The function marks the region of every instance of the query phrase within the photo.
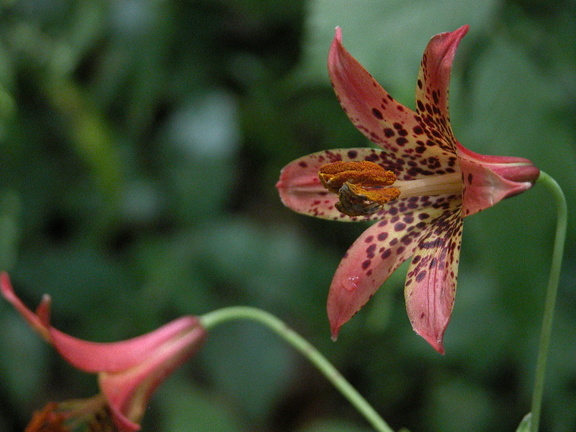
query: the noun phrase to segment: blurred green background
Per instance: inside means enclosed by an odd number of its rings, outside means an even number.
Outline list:
[[[325,58],[336,24],[342,27],[346,46],[396,99],[411,107],[419,62],[426,43],[434,34],[471,24],[454,64],[451,100],[453,127],[460,142],[476,152],[528,157],[562,184],[575,216],[576,70],[576,3],[572,0],[357,0],[128,0],[87,2],[59,0],[0,1],[0,267],[9,270],[17,291],[28,305],[35,308],[44,292],[52,294],[54,326],[83,339],[112,342],[145,333],[183,314],[201,314],[228,305],[246,304],[275,313],[320,348],[396,430],[405,427],[414,432],[513,431],[529,408],[537,342],[555,222],[554,202],[542,185],[466,220],[457,299],[442,358],[412,331],[405,312],[402,289],[405,267],[401,268],[358,315],[344,327],[337,343],[331,342],[325,310],[326,292],[341,256],[366,225],[328,222],[295,214],[282,206],[274,187],[280,168],[295,158],[321,149],[362,146],[368,143],[346,118],[330,89]],[[314,368],[267,330],[251,323],[231,323],[215,329],[201,353],[170,378],[154,396],[142,426],[146,431],[274,432],[368,432],[366,423]],[[36,336],[4,300],[0,304],[0,431],[22,431],[32,412],[51,400],[87,397],[97,392],[96,378],[74,370]],[[542,431],[576,431],[576,300],[575,229],[571,221],[544,402]]]

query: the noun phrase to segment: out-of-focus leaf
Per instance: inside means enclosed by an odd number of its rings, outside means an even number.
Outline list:
[[[507,154],[527,157],[558,180],[565,190],[571,210],[575,210],[576,180],[568,175],[576,160],[573,144],[568,140],[565,127],[560,125],[555,115],[561,107],[557,102],[562,99],[556,81],[540,74],[519,48],[501,36],[492,42],[477,59],[469,75],[469,89],[460,96],[466,97],[466,108],[459,110],[462,99],[456,99],[454,114],[456,135],[470,148],[483,154]],[[526,324],[530,324],[530,311],[523,308],[533,303],[534,295],[542,291],[545,285],[551,237],[555,224],[554,204],[547,192],[537,185],[535,189],[513,198],[470,219],[465,230],[472,236],[465,239],[465,246],[475,251],[475,259],[485,259],[484,271],[493,273],[501,287],[506,287],[506,294],[502,294],[512,316],[523,317]]]
[[[431,405],[427,414],[434,430],[441,430],[444,432],[459,432],[472,428],[476,430],[487,430],[494,419],[490,417],[494,410],[493,402],[488,396],[482,388],[472,382],[473,380],[446,377],[442,385],[435,386],[431,400]],[[449,406],[451,409],[445,409]]]
[[[45,372],[47,368],[49,347],[24,321],[18,322],[12,318],[18,314],[8,306],[1,306],[2,315],[0,322],[2,330],[0,334],[0,355],[2,359],[2,368],[0,368],[0,379],[3,384],[3,389],[14,398],[13,402],[20,408],[28,407],[42,392],[42,385],[46,383],[46,376]],[[14,374],[14,370],[19,371]]]
[[[211,333],[212,338],[203,350],[202,357],[206,359],[205,366],[212,378],[223,391],[228,393],[229,397],[234,399],[236,405],[241,406],[243,411],[249,414],[252,422],[256,422],[260,419],[264,419],[277,399],[290,385],[295,376],[294,371],[295,364],[294,360],[295,354],[279,337],[260,325],[251,322],[229,324],[222,328],[214,329]]]
[[[167,175],[177,197],[174,208],[184,221],[209,218],[222,209],[229,197],[231,184],[237,171],[233,163],[238,150],[239,137],[236,100],[229,94],[214,91],[183,106],[172,115],[167,124],[165,135],[166,148],[162,150],[166,158]]]
[[[20,213],[20,198],[15,194],[10,192],[0,193],[0,269],[7,271],[11,269],[15,262],[17,254],[17,244],[20,237],[19,219]]]
[[[516,430],[516,432],[529,432],[531,427],[531,420],[532,414],[528,413],[522,420]]]
[[[49,86],[48,94],[52,102],[63,117],[67,126],[67,130],[72,145],[91,170],[97,184],[105,196],[109,197],[109,203],[116,204],[119,197],[123,178],[123,163],[118,141],[98,111],[94,109],[93,105],[71,82],[55,82]]]
[[[342,27],[344,42],[347,48],[376,78],[396,99],[413,98],[415,83],[421,55],[429,39],[435,34],[447,31],[452,31],[465,24],[471,25],[473,33],[484,30],[491,24],[499,2],[492,0],[480,2],[473,0],[442,0],[438,1],[416,0],[367,0],[360,3],[344,0],[311,0],[309,7],[309,17],[307,23],[303,62],[300,73],[309,80],[327,82],[326,62],[328,49],[334,34],[334,28],[338,26]],[[412,104],[412,99],[403,102]]]
[[[357,426],[349,423],[349,422],[334,420],[327,420],[325,421],[318,421],[313,424],[298,430],[298,432],[367,432],[373,429]]]
[[[186,377],[181,374],[176,374],[174,378],[167,381],[157,393],[154,401],[159,405],[159,409],[163,414],[158,430],[174,432],[189,432],[193,431],[204,432],[240,432],[245,430],[223,402],[221,398],[187,384]],[[142,429],[147,430],[145,422]]]

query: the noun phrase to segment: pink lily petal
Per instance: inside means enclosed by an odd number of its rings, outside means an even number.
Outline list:
[[[206,336],[206,332],[197,317],[185,316],[175,320],[147,334],[125,341],[109,343],[98,343],[86,341],[68,335],[50,326],[49,307],[49,297],[45,296],[39,308],[39,314],[35,314],[23,304],[15,294],[6,273],[1,273],[0,278],[2,294],[28,322],[36,330],[71,364],[83,371],[99,374],[101,389],[113,414],[113,419],[120,432],[131,432],[141,429],[137,423],[143,415],[149,398],[158,385],[178,367],[198,350]]]
[[[38,332],[47,342],[52,343],[50,333],[49,335],[50,308],[51,296],[44,295],[40,304],[38,307],[38,313],[36,314],[26,307],[22,301],[15,294],[8,274],[3,271],[0,275],[0,290],[5,299],[13,305],[16,309],[24,318],[32,328]]]
[[[125,370],[139,365],[147,358],[158,350],[165,350],[164,345],[180,339],[183,335],[187,335],[200,324],[197,318],[190,316],[184,316],[169,323],[151,332],[135,338],[119,342],[103,343],[91,342],[78,339],[52,328],[50,332],[55,347],[68,362],[83,371],[92,373],[103,372],[112,373]]]
[[[395,101],[342,45],[341,29],[336,27],[336,34],[329,53],[328,68],[333,87],[341,105],[352,122],[367,138],[387,151],[387,158],[395,161],[395,173],[398,179],[409,180],[417,177],[436,173],[453,172],[456,160],[454,148],[443,144],[438,146],[441,136],[437,131],[433,136],[427,129],[433,125],[427,126],[415,112]],[[409,166],[408,161],[414,162]]]
[[[446,211],[444,207],[454,201],[452,196],[437,196],[433,197],[423,197],[410,200],[407,204],[414,204],[413,209],[406,208],[407,201],[390,203],[388,212],[391,216],[369,227],[351,246],[337,268],[329,292],[327,304],[328,315],[333,339],[337,337],[340,327],[356,314],[396,269],[405,261],[412,256],[428,226],[433,224]]]
[[[338,195],[329,192],[322,186],[318,174],[322,165],[337,161],[360,161],[365,160],[377,163],[387,170],[397,172],[402,169],[406,161],[390,160],[389,155],[381,150],[368,148],[352,148],[317,152],[295,160],[283,168],[279,180],[276,185],[282,201],[286,206],[299,213],[326,219],[344,221],[356,221],[381,219],[378,215],[350,217],[337,210],[334,205],[338,200]]]
[[[180,318],[159,328],[153,332],[125,341],[109,343],[100,343],[85,341],[71,336],[51,327],[50,322],[42,322],[40,318],[23,304],[21,300],[16,296],[10,283],[9,276],[5,273],[1,273],[1,287],[3,296],[18,310],[28,323],[49,341],[69,363],[81,370],[92,373],[101,372],[115,372],[127,369],[139,364],[148,356],[168,341],[172,340],[196,327],[199,322],[197,318],[189,316]],[[44,309],[49,302],[49,296],[44,296],[40,307]]]
[[[408,315],[414,330],[440,353],[444,354],[443,341],[443,336],[450,319],[454,303],[462,232],[462,220],[459,207],[444,214],[428,227],[426,234],[421,238],[409,268],[405,285],[405,298]]]
[[[421,115],[423,120],[430,129],[431,133],[438,138],[438,145],[454,152],[456,148],[456,142],[450,124],[448,98],[451,69],[454,57],[459,43],[470,27],[466,25],[453,32],[442,33],[435,36],[431,39],[426,48],[422,60],[417,83],[416,96],[417,113]]]
[[[396,142],[398,138],[405,136],[396,133],[395,123],[402,126],[402,130],[409,132],[418,126],[414,112],[393,99],[342,45],[342,30],[337,26],[328,59],[328,70],[336,94],[343,108],[355,126],[371,141],[395,153],[404,143],[402,139],[400,143]]]
[[[338,199],[338,195],[329,193],[322,185],[319,176],[320,167],[327,163],[349,159],[348,154],[353,155],[359,150],[362,159],[370,149],[357,149],[318,152],[295,160],[282,169],[279,181],[275,184],[284,205],[299,213],[326,219],[346,221],[357,220],[338,211],[334,206]]]
[[[465,190],[463,197],[463,217],[469,216],[494,205],[503,199],[516,195],[531,188],[539,175],[539,170],[527,159],[515,157],[495,156],[480,155],[458,144],[458,150]]]
[[[138,364],[124,371],[112,372],[105,371],[99,374],[100,388],[118,417],[122,418],[121,422],[131,424],[133,419],[140,420],[144,414],[149,399],[158,386],[176,369],[197,352],[207,334],[196,317],[187,316],[174,321],[161,328],[138,339],[145,337],[152,339],[157,339],[157,346],[147,353],[142,353],[145,357],[141,358]],[[125,341],[130,344],[136,340]]]

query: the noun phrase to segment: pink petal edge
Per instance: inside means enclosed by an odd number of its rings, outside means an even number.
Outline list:
[[[449,90],[452,64],[460,42],[470,29],[467,24],[454,31],[442,33],[433,36],[425,48],[418,76],[418,84],[416,88],[417,113],[421,114],[444,118],[446,122],[440,122],[436,125],[441,128],[443,133],[453,138],[449,118]],[[437,110],[429,110],[428,107],[437,107]]]
[[[399,150],[399,146],[396,142],[397,136],[388,136],[386,132],[395,133],[395,125],[400,125],[407,131],[411,131],[419,125],[414,111],[394,100],[349,52],[342,46],[342,30],[337,26],[328,57],[328,71],[334,90],[343,109],[353,124],[371,141],[388,151],[395,152]],[[414,140],[402,145],[406,148],[414,145]]]
[[[88,372],[95,373],[104,371],[111,373],[122,371],[139,365],[149,356],[168,342],[178,338],[199,326],[198,318],[191,316],[184,316],[162,326],[152,332],[130,339],[118,342],[102,343],[86,341],[76,338],[51,327],[50,331],[54,345],[61,355],[70,363],[79,369]]]
[[[420,240],[408,270],[405,285],[405,299],[407,312],[414,331],[422,337],[440,353],[444,355],[443,337],[451,316],[454,304],[463,225],[460,210],[456,209],[445,214],[427,228],[427,232]]]
[[[348,250],[337,268],[330,287],[327,304],[328,315],[331,329],[332,339],[336,339],[342,325],[351,319],[366,303],[389,277],[401,264],[412,256],[419,242],[420,237],[425,231],[428,224],[433,222],[437,216],[430,209],[410,211],[402,213],[393,204],[391,208],[393,213],[399,213],[398,216],[389,216],[366,229]],[[405,205],[405,203],[399,202],[395,205]]]
[[[9,274],[3,271],[0,275],[0,289],[2,294],[7,301],[12,304],[33,329],[37,331],[48,343],[52,343],[51,337],[49,332],[50,324],[50,305],[51,301],[50,296],[44,295],[40,304],[38,307],[39,315],[36,314],[29,309],[24,304],[16,295],[10,280]]]

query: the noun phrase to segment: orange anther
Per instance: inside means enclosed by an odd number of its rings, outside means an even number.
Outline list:
[[[338,193],[339,201],[335,207],[343,213],[350,216],[364,216],[372,214],[379,210],[381,206],[397,198],[400,194],[400,189],[390,186],[397,180],[394,173],[386,170],[378,164],[367,161],[350,162],[338,161],[321,166],[319,173],[319,177],[322,183],[330,192]]]

